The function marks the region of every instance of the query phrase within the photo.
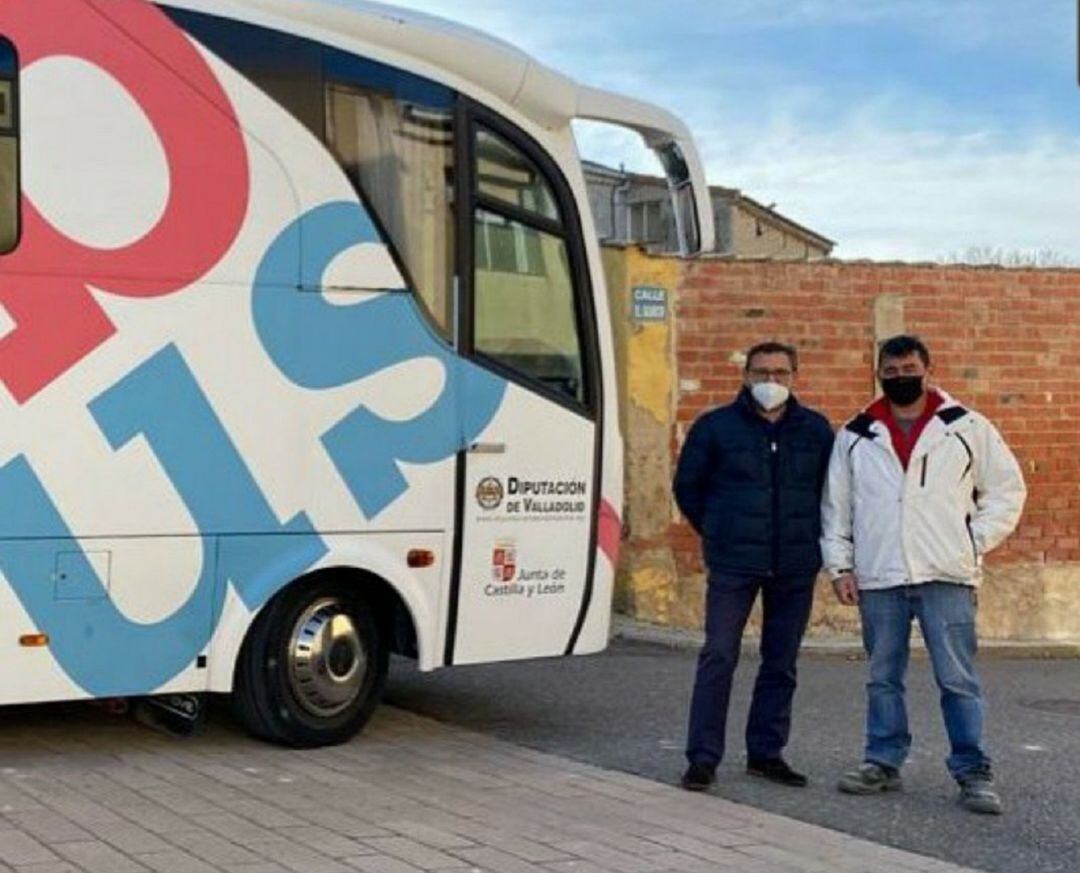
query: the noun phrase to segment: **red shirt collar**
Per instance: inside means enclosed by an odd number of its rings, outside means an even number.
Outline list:
[[[945,402],[944,398],[937,390],[931,389],[927,392],[927,401],[923,412],[915,422],[908,436],[897,422],[893,414],[891,405],[886,397],[881,397],[867,409],[867,414],[884,424],[888,430],[895,451],[904,469],[907,469],[913,450],[925,426]]]

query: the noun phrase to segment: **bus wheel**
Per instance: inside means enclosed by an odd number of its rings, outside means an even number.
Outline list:
[[[287,589],[268,603],[251,627],[237,662],[233,696],[234,708],[243,724],[259,738],[295,747],[312,747],[342,743],[356,734],[369,719],[383,693],[388,669],[388,652],[372,610],[352,586],[328,579]]]

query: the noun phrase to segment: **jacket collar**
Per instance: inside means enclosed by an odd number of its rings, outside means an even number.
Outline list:
[[[932,388],[940,401],[919,437],[912,451],[912,459],[928,453],[944,438],[959,428],[970,412],[954,398],[942,389]],[[889,433],[888,427],[880,415],[882,408],[887,409],[887,399],[881,396],[845,425],[845,429],[859,436],[873,441],[885,450],[896,454]]]
[[[877,398],[864,412],[875,420],[883,423],[888,427],[891,422],[896,422],[892,411],[890,403],[885,396]],[[920,418],[926,418],[927,422],[935,415],[944,404],[946,395],[937,389],[932,388],[927,392],[926,407]]]
[[[944,391],[937,389],[937,393],[941,396],[942,402],[931,419],[927,424],[912,452],[913,459],[929,453],[948,436],[965,426],[969,420],[969,410]]]

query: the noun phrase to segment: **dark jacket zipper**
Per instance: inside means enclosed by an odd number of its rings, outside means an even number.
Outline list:
[[[779,483],[779,454],[778,435],[770,441],[772,486],[773,522],[772,565],[771,572],[774,577],[778,576],[779,567],[780,541],[780,506]]]

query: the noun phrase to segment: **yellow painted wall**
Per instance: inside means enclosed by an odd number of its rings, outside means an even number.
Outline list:
[[[612,315],[614,320],[620,391],[620,418],[625,441],[625,521],[628,534],[617,579],[616,610],[656,623],[674,623],[679,610],[678,579],[667,537],[674,511],[670,493],[672,473],[671,440],[676,384],[674,349],[674,310],[684,265],[679,259],[651,257],[637,248],[605,248],[604,257]],[[660,287],[668,292],[668,316],[665,321],[636,323],[631,319],[633,287]]]

